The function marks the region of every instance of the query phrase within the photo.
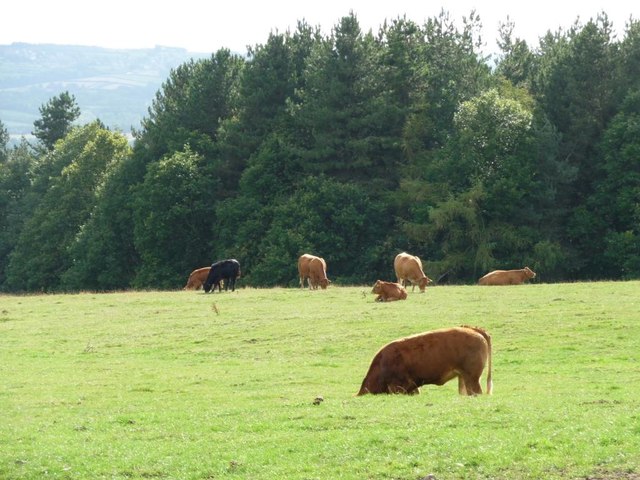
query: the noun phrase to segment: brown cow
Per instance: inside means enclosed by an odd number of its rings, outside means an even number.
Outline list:
[[[304,254],[299,257],[298,264],[298,268],[300,283],[300,287],[304,289],[304,283],[306,278],[310,289],[317,289],[318,285],[325,290],[330,282],[326,275],[326,263],[324,259],[310,254]]]
[[[191,272],[184,290],[198,290],[203,284],[206,280],[209,274],[211,267],[204,267],[195,270]]]
[[[304,284],[305,280],[309,278],[309,263],[311,259],[316,257],[310,254],[304,254],[299,257],[298,262],[298,267],[300,287],[304,289]],[[309,281],[309,288],[311,288]]]
[[[469,395],[482,394],[480,378],[487,363],[487,395],[492,393],[492,374],[491,337],[486,331],[477,327],[462,326],[453,328],[441,329],[398,339],[382,347],[374,357],[357,395],[388,393],[399,393],[412,394],[419,393],[419,387],[428,384],[442,385],[457,376],[459,393]]]
[[[397,283],[388,282],[377,280],[371,292],[379,296],[374,301],[381,302],[400,300],[405,300],[407,297],[407,293],[404,287]]]
[[[489,273],[479,279],[478,284],[481,285],[516,285],[523,284],[527,279],[535,278],[536,274],[528,266],[523,269],[513,270],[496,270]]]
[[[312,289],[317,289],[319,285],[323,290],[331,283],[326,274],[326,263],[324,259],[319,257],[315,257],[317,258],[312,258],[309,262],[309,282]]]
[[[416,283],[418,285],[421,292],[425,293],[425,287],[433,281],[430,278],[426,276],[423,270],[421,261],[419,257],[404,252],[397,255],[394,260],[394,267],[397,279],[397,282],[406,287],[406,281],[410,281],[412,284],[412,291],[414,291]]]

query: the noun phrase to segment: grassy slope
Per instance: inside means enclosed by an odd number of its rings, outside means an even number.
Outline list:
[[[406,302],[375,304],[368,287],[337,287],[315,292],[292,289],[248,289],[213,295],[191,292],[134,292],[111,294],[0,297],[0,479],[69,478],[158,478],[419,479],[432,472],[438,479],[467,478],[574,478],[640,474],[639,343],[640,282],[513,286],[509,287],[438,287],[410,295]],[[492,335],[494,347],[494,396],[459,397],[455,380],[443,387],[426,386],[420,396],[355,396],[373,354],[386,342],[408,334],[459,324],[483,325]],[[312,403],[318,394],[325,398],[319,406]]]

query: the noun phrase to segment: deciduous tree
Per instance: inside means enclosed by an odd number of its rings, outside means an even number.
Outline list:
[[[11,254],[7,272],[7,286],[13,290],[55,290],[60,288],[62,276],[73,263],[69,250],[73,244],[81,227],[87,220],[96,200],[96,190],[109,166],[122,160],[129,152],[127,140],[123,135],[105,130],[97,121],[82,127],[75,128],[62,140],[55,147],[51,154],[62,164],[67,165],[58,176],[52,179],[47,190],[31,216],[26,222],[20,234],[16,247]]]

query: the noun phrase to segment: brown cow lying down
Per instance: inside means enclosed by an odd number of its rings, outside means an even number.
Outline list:
[[[374,300],[377,301],[384,302],[388,301],[403,300],[407,298],[407,293],[404,287],[397,283],[388,282],[377,280],[371,292],[379,296]]]
[[[183,288],[186,290],[197,290],[202,287],[203,284],[206,280],[209,274],[211,267],[205,267],[198,269],[194,270],[189,276],[186,286]]]
[[[442,385],[457,376],[459,393],[469,395],[482,394],[480,378],[487,362],[487,395],[492,393],[492,382],[491,337],[486,331],[477,327],[462,326],[453,328],[441,329],[395,340],[381,348],[373,359],[358,394],[400,393],[411,394],[419,393],[419,387],[428,384]]]
[[[523,269],[513,270],[496,270],[489,273],[479,279],[478,284],[481,285],[515,285],[522,284],[527,280],[535,277],[537,275],[528,266]]]

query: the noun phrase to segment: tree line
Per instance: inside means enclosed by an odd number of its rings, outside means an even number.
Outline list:
[[[7,131],[0,122],[0,289],[10,292],[180,288],[191,271],[226,257],[240,260],[245,284],[254,286],[297,285],[296,260],[304,251],[325,257],[332,282],[361,283],[393,279],[392,261],[400,250],[420,256],[430,278],[469,284],[491,269],[531,267],[542,281],[640,278],[640,23],[630,18],[619,40],[604,12],[588,22],[542,36],[535,48],[513,35],[513,24],[506,21],[498,31],[500,53],[492,60],[481,55],[481,20],[473,11],[458,27],[445,12],[420,24],[402,17],[385,23],[377,33],[362,31],[355,13],[341,18],[328,35],[302,21],[293,32],[274,33],[242,57],[222,48],[208,58],[186,62],[170,72],[129,144],[122,133],[109,130],[99,121],[76,126],[80,112],[72,95],[65,91],[42,106],[33,131],[38,141],[9,148]]]

